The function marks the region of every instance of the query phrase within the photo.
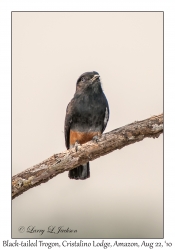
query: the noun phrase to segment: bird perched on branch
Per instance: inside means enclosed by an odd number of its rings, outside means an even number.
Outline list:
[[[65,137],[65,142],[67,149],[74,147],[77,143],[82,144],[87,142],[93,139],[96,139],[101,136],[107,125],[109,117],[109,109],[108,102],[103,92],[100,80],[100,76],[97,72],[93,71],[91,72],[87,72],[81,75],[78,79],[76,85],[76,91],[73,98],[70,102],[67,107],[64,127]],[[79,179],[83,180],[90,177],[90,172],[89,161],[69,171],[69,178],[78,180]]]

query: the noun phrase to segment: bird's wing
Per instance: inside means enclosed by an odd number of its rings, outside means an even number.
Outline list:
[[[109,118],[109,108],[108,104],[107,104],[105,112],[104,121],[102,129],[102,133],[104,131],[107,125]]]
[[[64,126],[65,142],[66,148],[69,149],[69,141],[70,133],[70,129],[72,122],[73,111],[74,99],[72,99],[70,103],[68,105],[66,111],[65,122]]]

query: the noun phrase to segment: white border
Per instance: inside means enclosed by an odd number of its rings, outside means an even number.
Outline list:
[[[164,158],[165,161],[164,170],[164,240],[156,240],[163,242],[171,242],[175,244],[175,233],[174,229],[175,219],[175,204],[174,200],[175,178],[175,152],[174,145],[175,137],[173,131],[174,131],[175,117],[174,99],[175,81],[175,34],[174,30],[175,24],[175,4],[173,0],[164,1],[162,0],[141,0],[134,1],[130,0],[116,1],[117,0],[103,1],[92,0],[86,1],[71,1],[56,1],[52,0],[48,1],[43,0],[17,1],[13,0],[5,1],[1,0],[0,5],[0,116],[0,151],[1,155],[0,159],[1,175],[0,187],[1,193],[1,206],[0,218],[1,224],[0,231],[1,239],[6,240],[8,239],[13,242],[15,240],[11,240],[11,202],[10,198],[11,192],[11,136],[10,134],[11,130],[11,11],[164,11],[164,74],[165,78],[164,85],[164,111],[165,115]],[[132,240],[127,241],[132,243]],[[126,242],[127,240],[122,240]]]

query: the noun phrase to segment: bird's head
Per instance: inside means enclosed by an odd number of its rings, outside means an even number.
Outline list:
[[[84,73],[78,78],[76,87],[76,91],[81,91],[87,89],[95,89],[99,86],[101,86],[101,83],[99,77],[100,79],[100,75],[95,71],[91,71],[93,72],[86,72]]]

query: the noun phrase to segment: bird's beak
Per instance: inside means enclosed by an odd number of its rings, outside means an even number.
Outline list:
[[[101,76],[99,75],[94,75],[92,79],[90,80],[91,82],[92,83]]]

